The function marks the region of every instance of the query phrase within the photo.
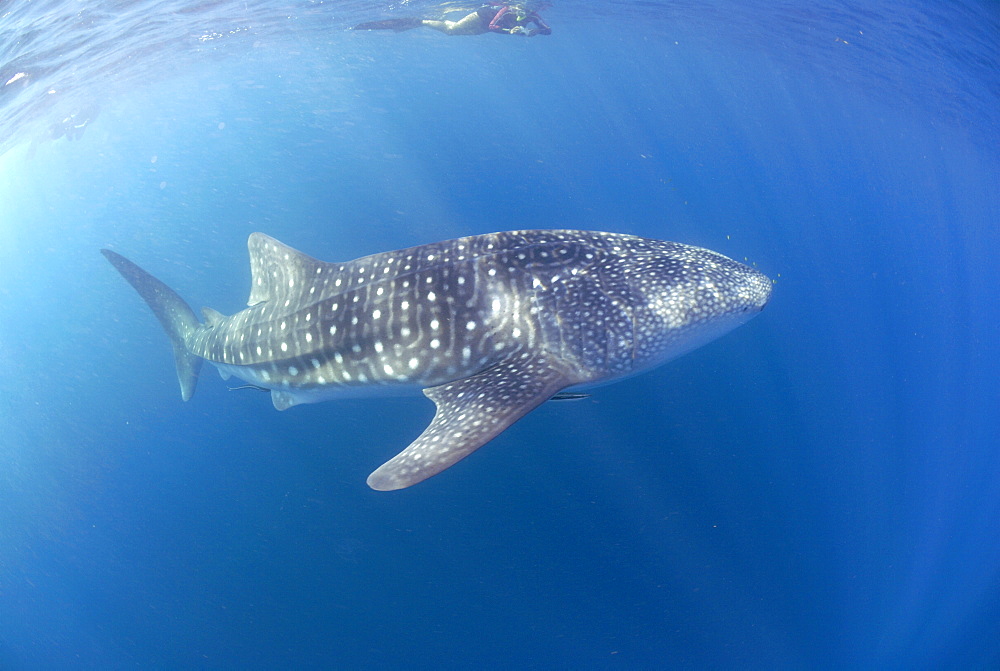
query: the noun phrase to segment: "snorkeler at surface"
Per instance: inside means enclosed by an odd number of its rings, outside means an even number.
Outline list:
[[[491,32],[496,33],[531,37],[537,34],[550,35],[552,30],[529,4],[487,4],[457,21],[424,19],[410,17],[368,22],[355,26],[353,30],[391,30],[398,32],[420,27],[427,27],[451,35],[477,35]],[[533,23],[535,28],[527,28]]]

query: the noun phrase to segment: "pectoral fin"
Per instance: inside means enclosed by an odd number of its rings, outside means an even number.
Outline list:
[[[473,376],[424,390],[425,395],[435,402],[437,409],[433,420],[421,435],[403,451],[372,473],[366,482],[372,489],[384,491],[405,488],[431,477],[462,459],[492,439],[561,389],[576,383],[551,364],[550,358],[543,355],[523,353]]]
[[[279,411],[283,411],[301,403],[301,402],[295,395],[288,391],[270,390],[273,406]]]

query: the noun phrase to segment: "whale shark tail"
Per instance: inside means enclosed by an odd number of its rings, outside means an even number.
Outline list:
[[[101,252],[118,271],[135,289],[155,314],[170,339],[172,344],[177,375],[183,401],[189,400],[194,393],[201,365],[201,358],[191,353],[186,346],[186,338],[198,328],[200,324],[194,312],[180,296],[166,285],[124,257],[110,250],[102,249]]]

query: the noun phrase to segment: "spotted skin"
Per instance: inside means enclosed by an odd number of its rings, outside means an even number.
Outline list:
[[[644,371],[708,342],[755,316],[769,300],[772,283],[758,271],[711,251],[682,244],[602,232],[528,230],[473,236],[365,257],[345,263],[323,263],[258,232],[249,237],[252,288],[247,308],[229,317],[205,308],[203,325],[179,296],[133,263],[108,249],[102,252],[149,304],[172,340],[183,399],[191,398],[202,359],[215,364],[221,373],[269,389],[276,409],[345,396],[392,394],[420,388],[438,407],[432,423],[409,447],[371,474],[367,484],[378,490],[400,489],[422,481],[460,460],[561,390],[605,383]]]

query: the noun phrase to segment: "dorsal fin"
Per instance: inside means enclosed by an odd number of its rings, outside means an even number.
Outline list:
[[[200,310],[207,326],[212,327],[217,326],[226,316],[212,308],[204,307]]]
[[[247,241],[251,266],[252,280],[250,296],[247,305],[252,306],[265,301],[273,301],[290,296],[297,295],[313,282],[317,276],[334,271],[334,265],[320,261],[302,253],[262,233],[252,233]]]

